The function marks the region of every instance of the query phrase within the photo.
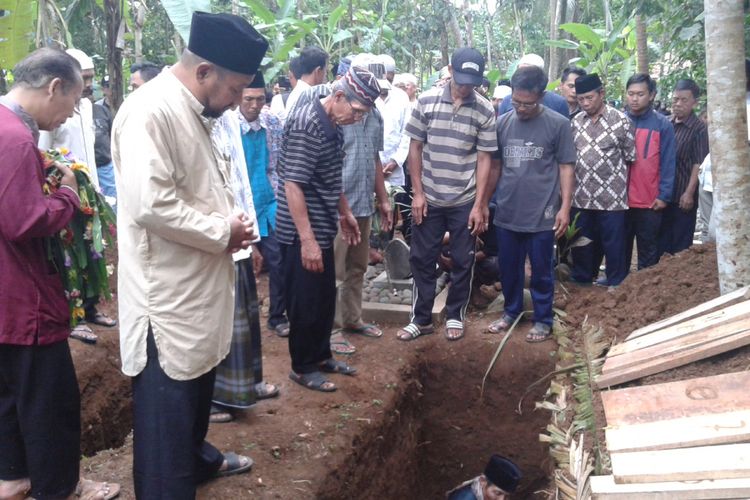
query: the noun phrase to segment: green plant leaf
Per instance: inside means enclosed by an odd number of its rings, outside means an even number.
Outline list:
[[[11,69],[32,50],[34,38],[34,22],[37,6],[36,1],[22,0],[0,0],[0,68]]]
[[[161,3],[175,28],[185,41],[189,40],[190,26],[193,12],[198,11],[211,12],[210,0],[161,0]]]
[[[582,42],[586,42],[597,50],[601,49],[602,43],[601,37],[588,25],[579,23],[565,23],[560,26],[560,28],[570,33]]]
[[[499,69],[493,69],[487,73],[486,78],[491,82],[491,86],[495,86],[501,75],[501,70]]]
[[[332,44],[335,44],[353,37],[353,34],[347,29],[339,31],[333,35],[332,40]]]
[[[345,13],[346,9],[344,5],[340,5],[330,13],[327,23],[328,33],[332,35],[336,29],[337,24],[343,15]]]
[[[289,16],[293,11],[296,7],[296,0],[277,0],[278,9],[277,14],[278,18],[284,18]]]
[[[574,41],[565,39],[561,39],[559,40],[546,40],[545,45],[552,47],[556,47],[566,49],[570,49],[577,50],[580,45]]]
[[[246,5],[250,8],[254,15],[260,19],[264,23],[269,24],[273,24],[276,20],[275,16],[266,6],[262,1],[258,0],[243,0]]]

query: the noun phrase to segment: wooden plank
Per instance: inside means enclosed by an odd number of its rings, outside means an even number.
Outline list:
[[[607,476],[590,476],[590,483],[593,500],[665,500],[669,499],[690,500],[723,499],[745,499],[750,498],[750,479],[730,479],[678,482],[666,482],[631,484],[616,484],[613,475]]]
[[[744,299],[750,299],[750,286],[747,286],[716,298],[663,320],[655,322],[641,328],[634,330],[625,340],[630,340],[641,336],[667,327],[711,312],[717,309],[726,307]]]
[[[737,443],[750,441],[750,411],[745,410],[718,414],[701,415],[629,425],[614,426],[605,428],[605,436],[609,453],[621,452],[658,450]]]
[[[613,474],[616,483],[638,483],[716,479],[750,478],[750,444],[731,444],[725,445],[627,453],[611,453],[611,461]]]
[[[673,419],[689,416],[723,413],[742,410],[750,410],[750,371],[743,371],[680,381],[600,392],[608,426],[619,426]]]
[[[613,346],[608,353],[608,358],[621,355],[700,331],[704,331],[742,318],[746,319],[750,318],[750,299],[688,321],[665,328]]]
[[[596,379],[597,387],[602,388],[609,387],[657,373],[689,363],[735,349],[750,344],[750,332],[746,331],[741,333],[707,342],[695,348],[683,350],[670,355],[657,358],[629,368],[603,373]]]
[[[607,357],[602,368],[602,373],[607,373],[620,370],[645,363],[651,360],[690,349],[698,349],[703,345],[716,340],[741,334],[750,330],[750,315],[746,318],[738,319],[706,330],[702,330],[638,350],[613,357]]]

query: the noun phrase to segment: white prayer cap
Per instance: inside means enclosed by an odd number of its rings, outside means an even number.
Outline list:
[[[94,63],[92,59],[86,54],[81,50],[72,48],[66,50],[66,53],[72,57],[77,60],[80,65],[82,70],[94,69]]]
[[[396,64],[394,59],[389,55],[385,54],[382,54],[379,56],[385,65],[386,73],[391,72],[395,73],[396,69]]]
[[[518,66],[528,65],[529,66],[535,66],[541,69],[544,69],[545,63],[542,57],[536,54],[531,53],[523,56],[519,61]]]
[[[394,76],[394,85],[405,84],[411,84],[417,87],[417,77],[410,73],[399,73]]]
[[[495,87],[493,94],[493,98],[496,99],[503,99],[508,95],[510,95],[512,91],[511,87],[510,87],[506,85],[499,85]]]

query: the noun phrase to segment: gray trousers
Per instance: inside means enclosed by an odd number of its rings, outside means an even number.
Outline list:
[[[700,240],[704,243],[715,241],[715,219],[712,215],[713,211],[713,192],[704,190],[702,183],[699,187],[699,206],[698,213],[700,232]]]

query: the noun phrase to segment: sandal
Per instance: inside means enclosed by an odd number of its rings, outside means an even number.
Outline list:
[[[451,320],[446,320],[446,326],[445,335],[448,340],[455,341],[460,339],[464,337],[464,332],[463,323],[458,320]]]
[[[515,318],[513,318],[507,314],[503,314],[501,318],[490,323],[487,329],[490,333],[497,334],[507,330],[512,326],[515,321]]]
[[[331,337],[330,347],[332,352],[337,354],[344,355],[353,355],[356,351],[356,347],[347,340],[343,335],[343,334],[337,331],[337,332],[332,334]]]
[[[364,324],[357,326],[351,326],[345,327],[341,330],[345,333],[362,335],[367,337],[376,338],[382,337],[383,333],[382,330],[373,324]]]
[[[354,375],[358,370],[344,362],[330,358],[325,361],[319,365],[320,371],[327,373],[334,373],[346,375]]]
[[[117,321],[102,313],[97,311],[93,316],[87,317],[87,322],[90,322],[100,326],[109,327],[113,327],[117,325]]]
[[[220,469],[216,474],[217,477],[224,477],[243,473],[249,471],[255,463],[250,457],[239,455],[233,452],[228,452],[223,454],[226,465],[226,469]],[[243,466],[242,459],[246,459],[246,463]]]
[[[211,406],[209,421],[211,423],[226,423],[230,422],[234,420],[234,416],[228,411],[226,411],[215,405]]]
[[[255,398],[259,400],[271,398],[278,396],[281,390],[276,385],[264,382],[260,382],[255,384],[253,390],[254,390]]]
[[[290,379],[306,388],[323,392],[333,392],[337,390],[337,387],[331,382],[324,377],[322,373],[318,371],[309,373],[299,374],[292,371],[289,375]]]
[[[551,327],[545,323],[535,322],[532,328],[528,332],[526,337],[526,341],[532,343],[536,343],[545,341],[552,338],[551,331]]]
[[[111,500],[119,496],[121,487],[118,483],[98,482],[91,480],[81,478],[76,488],[75,493],[76,498],[80,498],[82,500]]]
[[[284,322],[286,323],[281,323],[273,327],[270,327],[271,331],[272,329],[278,337],[284,338],[289,336],[289,334],[290,328],[289,323]]]
[[[70,337],[78,340],[87,344],[94,344],[98,341],[98,337],[86,323],[80,323],[74,327],[70,334]]]
[[[432,324],[424,326],[420,326],[414,323],[410,323],[402,328],[397,332],[397,339],[404,341],[410,341],[415,339],[423,335],[426,335],[434,333],[434,327]]]

